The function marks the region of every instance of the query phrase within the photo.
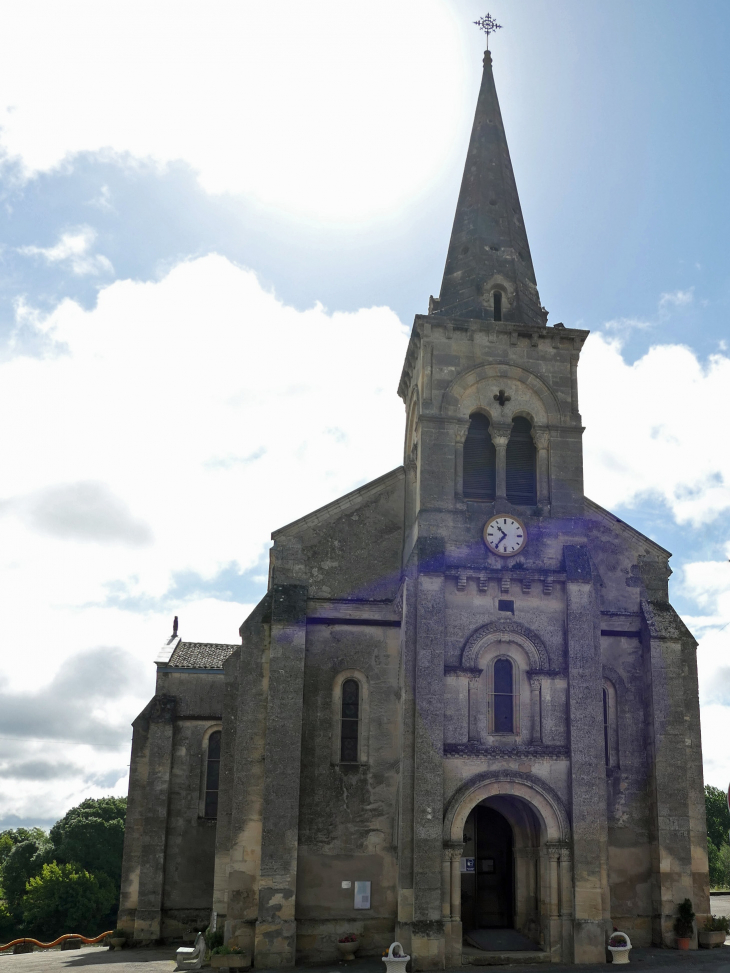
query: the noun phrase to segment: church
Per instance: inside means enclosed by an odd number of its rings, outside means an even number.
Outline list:
[[[540,298],[487,50],[440,294],[416,314],[398,388],[405,412],[403,465],[273,533],[267,594],[240,627],[240,645],[200,644],[170,638],[157,657],[156,695],[134,722],[119,924],[133,941],[176,940],[215,919],[228,944],[250,952],[255,968],[291,967],[297,962],[332,962],[344,935],[358,936],[359,956],[380,956],[394,939],[402,943],[415,971],[482,963],[514,950],[529,962],[604,963],[611,929],[626,931],[635,946],[676,945],[672,928],[678,902],[690,898],[700,923],[710,909],[695,640],[668,601],[669,552],[584,495],[578,364],[587,331],[548,321]]]

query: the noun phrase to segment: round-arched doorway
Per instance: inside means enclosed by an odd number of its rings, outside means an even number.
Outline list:
[[[463,855],[464,869],[461,874],[461,918],[464,932],[486,929],[516,929],[536,943],[540,941],[539,895],[539,865],[540,823],[529,804],[515,797],[496,795],[477,803],[469,813],[463,827]]]
[[[460,963],[462,942],[488,949],[481,941],[495,939],[494,930],[514,930],[537,948],[550,952],[557,959],[570,957],[572,905],[572,871],[569,820],[562,801],[552,787],[532,773],[504,769],[485,771],[465,780],[448,801],[444,817],[444,916],[448,915],[447,948],[449,963]],[[513,941],[514,932],[495,938]]]

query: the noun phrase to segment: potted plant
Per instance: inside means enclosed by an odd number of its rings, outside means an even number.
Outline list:
[[[695,915],[690,898],[686,898],[677,908],[677,916],[674,922],[674,931],[677,938],[677,948],[681,950],[688,950],[694,927],[693,926]]]
[[[406,966],[410,959],[410,956],[404,953],[402,945],[398,942],[393,942],[388,951],[383,953],[383,961],[386,966],[386,973],[405,973]]]
[[[608,949],[612,956],[612,960],[613,964],[620,963],[624,964],[629,962],[629,954],[632,947],[630,940],[627,934],[619,931],[614,931],[609,940],[608,945]]]
[[[700,947],[711,948],[723,945],[727,936],[730,931],[730,917],[713,915],[706,918],[704,925],[704,929],[699,931],[698,935]]]
[[[109,938],[110,947],[112,950],[116,949],[121,950],[126,941],[126,931],[120,928],[115,928],[112,932]]]
[[[214,948],[211,953],[211,967],[215,968],[238,969],[248,968],[251,964],[250,955],[237,947],[230,947],[223,945]]]
[[[358,937],[353,933],[349,933],[338,940],[337,945],[338,953],[343,960],[353,960],[358,949],[360,944]]]

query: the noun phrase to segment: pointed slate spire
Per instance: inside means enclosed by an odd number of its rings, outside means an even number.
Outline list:
[[[546,325],[547,313],[541,307],[532,261],[494,82],[490,51],[485,51],[484,70],[439,299],[431,299],[430,313],[448,316],[515,322],[539,326]]]

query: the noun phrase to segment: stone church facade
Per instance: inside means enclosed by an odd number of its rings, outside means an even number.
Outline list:
[[[240,628],[241,645],[206,645],[170,639],[158,658],[157,694],[134,723],[120,922],[136,940],[170,939],[207,924],[213,909],[228,941],[251,950],[258,969],[336,957],[336,940],[349,931],[361,936],[360,955],[378,955],[395,937],[412,954],[414,970],[460,965],[483,930],[515,929],[552,962],[604,962],[607,935],[615,924],[637,945],[674,944],[672,923],[677,903],[689,896],[700,919],[710,911],[695,642],[668,601],[668,552],[584,496],[577,370],[586,331],[548,323],[539,298],[488,52],[441,291],[414,323],[399,388],[406,414],[404,465],[274,533],[267,594]]]

